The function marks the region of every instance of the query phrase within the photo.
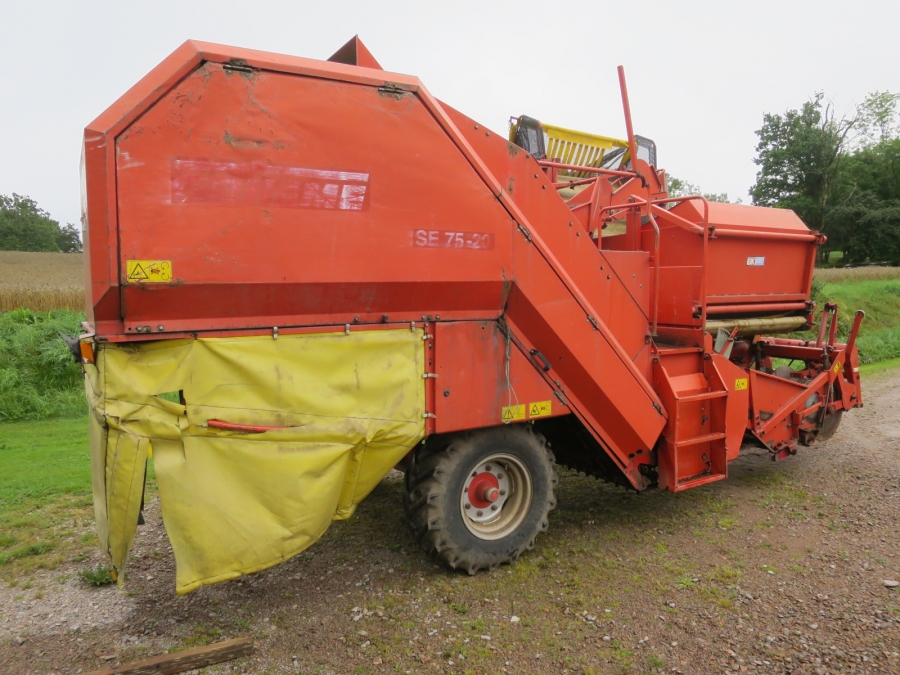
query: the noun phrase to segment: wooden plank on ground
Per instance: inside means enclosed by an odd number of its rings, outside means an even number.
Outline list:
[[[256,649],[252,638],[238,638],[201,647],[163,655],[142,661],[87,673],[86,675],[170,675],[250,655]]]

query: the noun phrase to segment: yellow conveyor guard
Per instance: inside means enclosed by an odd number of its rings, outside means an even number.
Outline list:
[[[629,144],[624,140],[573,130],[542,123],[542,127],[547,136],[547,158],[556,159],[562,163],[583,166],[600,167],[607,152],[612,149],[619,148],[627,150]],[[594,176],[584,172],[561,170],[560,175],[582,178]]]

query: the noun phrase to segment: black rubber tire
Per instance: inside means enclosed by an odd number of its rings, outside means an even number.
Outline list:
[[[555,489],[558,479],[554,466],[554,458],[543,436],[535,432],[529,423],[473,431],[449,437],[437,450],[421,446],[407,472],[407,492],[404,503],[408,524],[414,537],[431,558],[455,569],[461,569],[473,575],[480,570],[494,570],[500,565],[514,562],[525,550],[533,549],[535,537],[549,527],[548,513],[556,506]],[[497,453],[512,455],[522,463],[530,475],[532,487],[532,500],[522,521],[513,531],[500,539],[488,540],[476,536],[466,526],[460,505],[460,495],[470,471],[483,460]]]

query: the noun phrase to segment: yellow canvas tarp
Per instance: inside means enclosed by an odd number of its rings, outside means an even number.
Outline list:
[[[136,531],[148,455],[152,451],[164,523],[176,557],[178,593],[273,566],[303,551],[320,537],[333,519],[344,519],[424,434],[423,333],[406,329],[294,335],[175,340],[125,344],[96,344],[96,365],[86,365],[86,387],[91,409],[91,447],[94,499],[99,539],[120,577]],[[260,433],[226,431],[209,427],[208,421],[277,428]],[[184,406],[159,397],[167,392],[182,392]]]

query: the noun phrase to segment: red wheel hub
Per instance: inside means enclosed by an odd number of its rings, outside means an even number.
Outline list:
[[[474,508],[481,509],[488,508],[491,504],[497,501],[500,497],[499,483],[495,475],[489,472],[482,472],[474,477],[469,485],[467,494],[468,500]]]

